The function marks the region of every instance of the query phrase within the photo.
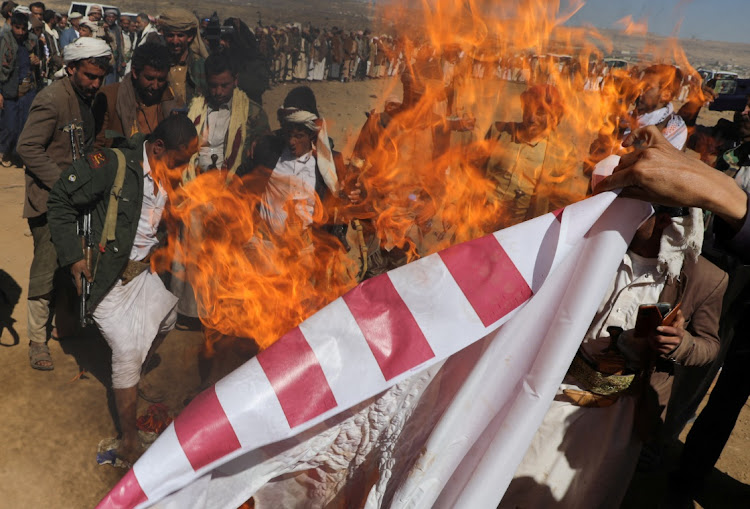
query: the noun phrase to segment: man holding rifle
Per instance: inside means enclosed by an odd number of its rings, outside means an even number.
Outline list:
[[[69,267],[80,294],[82,276],[90,283],[89,313],[112,350],[112,383],[122,436],[116,455],[125,463],[133,463],[140,453],[136,424],[136,406],[141,370],[150,352],[154,350],[175,324],[177,298],[167,290],[158,275],[151,271],[150,258],[160,242],[160,222],[167,200],[167,191],[177,184],[192,155],[198,151],[198,137],[193,123],[185,115],[172,115],[163,120],[148,137],[139,133],[132,137],[123,149],[96,151],[77,161],[62,174],[50,193],[49,202],[49,229],[61,266]],[[91,210],[91,228],[97,247],[91,266],[87,266],[76,232],[78,215],[85,209]]]
[[[47,201],[49,192],[59,178],[61,173],[73,163],[73,145],[71,135],[80,140],[85,152],[94,141],[95,129],[91,103],[108,70],[111,50],[104,41],[93,38],[82,38],[65,46],[64,55],[68,76],[43,89],[33,100],[27,122],[18,140],[17,151],[26,166],[26,181],[23,217],[28,219],[34,243],[34,255],[31,265],[28,292],[28,333],[30,341],[29,357],[32,369],[53,370],[53,365],[47,342],[53,311],[54,288],[53,281],[58,267],[57,254],[51,240],[47,219]]]

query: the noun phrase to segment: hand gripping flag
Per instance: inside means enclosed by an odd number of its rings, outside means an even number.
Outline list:
[[[316,500],[322,505],[334,502],[369,507],[496,507],[548,407],[602,299],[638,225],[652,213],[648,204],[605,193],[558,211],[437,253],[365,282],[316,313],[257,356],[195,398],[97,507],[104,508],[158,507],[181,508],[236,508],[253,495],[257,507],[291,507]]]

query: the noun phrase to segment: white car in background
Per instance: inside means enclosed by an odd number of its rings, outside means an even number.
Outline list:
[[[114,6],[97,3],[75,2],[71,2],[68,12],[68,16],[74,12],[80,12],[85,18],[89,14],[91,7],[96,6],[100,6],[104,12],[109,9],[113,9],[117,10],[119,17],[120,8]]]

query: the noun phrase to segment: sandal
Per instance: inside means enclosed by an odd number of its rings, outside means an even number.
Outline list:
[[[54,369],[48,345],[45,343],[30,341],[29,346],[29,357],[31,368],[44,371],[49,371]],[[49,362],[49,365],[43,365],[42,362]]]

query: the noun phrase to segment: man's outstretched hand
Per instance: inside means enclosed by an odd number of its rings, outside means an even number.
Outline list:
[[[633,151],[622,156],[620,163],[614,170],[613,174],[607,177],[596,186],[595,193],[622,188],[621,196],[633,198],[669,206],[679,206],[698,207],[712,211],[738,229],[747,213],[747,196],[730,177],[679,151],[670,144],[655,126],[647,126],[636,130],[627,137],[623,143],[624,147],[635,147]]]

